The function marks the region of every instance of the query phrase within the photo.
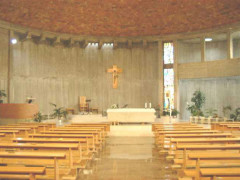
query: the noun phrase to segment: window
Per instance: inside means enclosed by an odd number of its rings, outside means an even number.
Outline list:
[[[173,43],[171,42],[165,42],[163,46],[164,50],[163,51],[163,58],[164,64],[163,68],[164,74],[163,73],[164,85],[164,111],[167,112],[171,109],[174,109],[174,72],[173,68],[174,58],[174,50]]]

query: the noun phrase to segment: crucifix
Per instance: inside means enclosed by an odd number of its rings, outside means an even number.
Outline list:
[[[113,67],[107,70],[107,72],[112,73],[113,79],[113,88],[115,88],[115,90],[118,86],[118,74],[122,72],[122,69],[117,67],[117,65],[113,65]]]

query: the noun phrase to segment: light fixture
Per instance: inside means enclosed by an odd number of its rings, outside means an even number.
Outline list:
[[[205,38],[205,41],[208,42],[212,41],[212,38]]]
[[[17,39],[13,38],[12,40],[11,38],[11,43],[13,44],[17,44]]]

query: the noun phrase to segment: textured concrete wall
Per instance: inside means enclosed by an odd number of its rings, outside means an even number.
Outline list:
[[[206,48],[205,53],[206,51],[206,58],[205,56],[206,61],[222,60],[227,59],[227,41],[225,40],[223,41],[218,41],[206,42]]]
[[[11,102],[21,103],[25,101],[26,97],[31,96],[36,97],[41,111],[48,113],[51,109],[49,102],[57,103],[60,106],[71,107],[78,109],[79,96],[87,96],[87,99],[92,99],[91,106],[105,110],[115,103],[117,103],[121,106],[128,103],[130,107],[144,107],[144,102],[150,102],[154,105],[158,105],[158,48],[157,44],[151,44],[146,48],[140,47],[127,48],[125,46],[115,49],[111,47],[103,46],[100,50],[96,47],[92,46],[88,46],[84,49],[79,47],[65,47],[62,45],[52,46],[44,44],[37,44],[30,40],[19,43],[13,46],[13,76],[11,90],[12,94],[11,98]],[[106,72],[109,67],[110,69],[114,63],[124,71],[119,75],[119,85],[118,89],[112,89],[112,74]]]
[[[188,120],[190,115],[189,111],[186,110],[187,106],[187,102],[191,104],[191,99],[193,94],[196,90],[200,90],[201,91],[205,94],[206,98],[206,102],[203,108],[204,111],[210,108],[213,108],[217,110],[219,115],[221,116],[223,115],[222,110],[223,106],[226,106],[231,105],[233,109],[240,107],[240,96],[239,92],[240,86],[240,75],[235,77],[212,78],[194,79],[190,79],[180,80],[179,83],[179,91],[180,97],[179,95],[180,103],[179,109],[181,112],[181,118],[185,120]]]
[[[0,90],[5,90],[7,93],[7,87],[8,69],[8,31],[0,28]],[[6,102],[7,98],[3,98],[4,102]]]
[[[240,59],[234,59],[230,60],[221,60],[205,62],[201,62],[181,64],[178,65],[178,78],[181,79],[203,78],[222,77],[235,76],[239,76],[240,74]]]
[[[197,62],[201,62],[201,43],[188,43],[180,41],[178,41],[178,45],[179,50],[178,51],[178,63],[182,63]]]
[[[233,58],[240,58],[240,39],[236,39],[234,40],[233,41]]]

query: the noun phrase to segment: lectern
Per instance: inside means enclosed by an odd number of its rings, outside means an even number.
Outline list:
[[[5,104],[0,104],[0,124],[4,124],[15,123],[19,122],[19,120],[23,119],[32,119],[34,116],[34,114],[38,113],[39,109],[38,105],[36,104],[18,104],[9,103]]]

